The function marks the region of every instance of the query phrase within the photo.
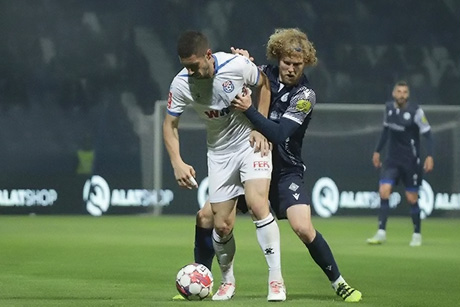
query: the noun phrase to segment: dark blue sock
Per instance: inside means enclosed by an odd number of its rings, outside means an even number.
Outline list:
[[[381,197],[380,204],[379,215],[378,217],[379,229],[385,230],[390,208],[389,205],[389,200],[387,199],[382,199]]]
[[[421,225],[420,208],[418,204],[418,202],[416,202],[416,203],[410,206],[410,212],[412,220],[414,227],[414,233],[420,233],[421,229]]]
[[[329,246],[321,234],[316,230],[316,236],[312,242],[308,244],[305,244],[309,251],[312,258],[315,262],[323,271],[327,275],[328,279],[332,282],[338,279],[340,275],[339,270],[334,258],[331,250]]]
[[[194,261],[201,264],[205,265],[211,271],[213,260],[215,253],[212,242],[212,228],[210,229],[202,228],[198,226],[195,226],[195,238],[194,257]]]

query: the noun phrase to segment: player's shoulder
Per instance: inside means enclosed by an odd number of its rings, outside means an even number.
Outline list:
[[[247,65],[255,65],[247,58],[243,56],[224,52],[215,52],[217,53],[213,53],[214,58],[216,62],[215,65],[217,72],[221,71],[228,70],[228,69],[233,70],[237,67],[239,67],[243,69],[247,68]]]
[[[408,108],[411,110],[415,111],[419,109],[421,109],[421,107],[418,103],[413,101],[409,101],[408,104]]]
[[[308,80],[305,75],[303,75],[299,83],[294,89],[296,91],[295,95],[303,95],[305,98],[313,101],[316,102],[316,93],[314,89],[311,86]]]
[[[189,80],[189,76],[187,70],[184,68],[182,68],[174,77],[171,83],[171,85],[184,84],[188,84]]]
[[[385,108],[388,109],[394,109],[395,107],[395,102],[392,100],[388,100],[390,101],[386,101],[385,104]]]

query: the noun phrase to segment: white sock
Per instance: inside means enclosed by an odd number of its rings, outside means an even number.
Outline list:
[[[332,281],[332,286],[334,290],[335,291],[336,291],[339,284],[340,283],[346,283],[346,282],[342,276],[340,275],[338,279],[333,282]]]
[[[267,217],[261,220],[255,221],[257,238],[260,246],[265,256],[269,269],[269,281],[283,281],[281,270],[280,240],[280,234],[278,225],[271,212]]]
[[[233,261],[235,254],[236,250],[234,237],[232,232],[228,235],[222,238],[213,228],[212,238],[213,236],[213,245],[222,275],[222,283],[231,283],[235,284],[235,279],[233,271]]]

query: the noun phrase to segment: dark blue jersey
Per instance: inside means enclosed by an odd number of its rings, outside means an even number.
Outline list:
[[[293,127],[287,131],[276,144],[273,152],[274,168],[288,170],[294,168],[300,168],[303,172],[305,168],[301,153],[304,135],[308,127],[316,100],[315,92],[311,89],[306,76],[302,76],[298,85],[288,87],[279,81],[279,67],[268,65],[262,67],[270,82],[271,94],[271,101],[268,118],[272,121],[279,124],[280,131],[286,131],[285,127]]]
[[[404,108],[399,109],[394,101],[386,102],[383,125],[384,127],[384,132],[380,141],[375,151],[380,152],[388,138],[388,145],[386,159],[388,161],[392,161],[396,163],[411,163],[415,162],[420,163],[420,134],[425,134],[429,132],[431,128],[425,116],[423,111],[418,104],[411,102],[407,102]]]

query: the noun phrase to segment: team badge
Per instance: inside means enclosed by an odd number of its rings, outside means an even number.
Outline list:
[[[229,93],[230,93],[234,90],[234,86],[232,82],[233,81],[226,80],[228,81],[226,81],[222,84],[224,92]]]
[[[296,105],[296,109],[301,112],[305,112],[306,113],[310,111],[311,107],[311,102],[308,100],[299,100]]]
[[[286,102],[288,99],[289,93],[285,93],[281,98],[282,103],[283,102]]]
[[[411,118],[411,114],[407,112],[406,111],[403,115],[403,117],[405,120],[409,120]]]

